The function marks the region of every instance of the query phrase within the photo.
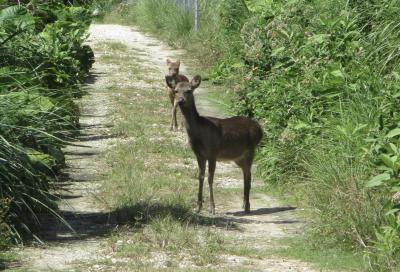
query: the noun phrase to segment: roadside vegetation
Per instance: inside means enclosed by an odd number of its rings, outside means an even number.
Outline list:
[[[64,166],[64,156],[61,150],[73,136],[78,126],[79,112],[74,100],[85,93],[81,86],[94,60],[90,47],[83,45],[91,19],[89,10],[83,7],[65,5],[63,1],[15,1],[4,1],[0,2],[0,250],[7,248],[10,244],[22,242],[26,238],[35,238],[40,241],[37,233],[41,224],[41,215],[48,214],[58,217],[56,199],[52,192],[59,169]]]
[[[197,56],[209,70],[209,75],[215,84],[222,84],[228,87],[236,113],[254,117],[263,124],[266,136],[258,157],[258,168],[267,186],[277,188],[294,196],[302,205],[306,205],[311,221],[308,231],[312,237],[308,243],[310,248],[321,250],[333,247],[365,255],[365,266],[373,271],[398,271],[400,256],[400,237],[399,197],[400,185],[398,176],[400,167],[399,87],[400,73],[398,45],[400,41],[400,2],[395,0],[373,1],[332,1],[326,0],[304,1],[242,0],[201,1],[202,20],[200,30],[194,33],[192,15],[176,7],[173,0],[138,0],[134,1],[116,1],[107,5],[102,1],[95,2],[104,22],[112,21],[118,14],[119,22],[136,25],[159,36],[174,46],[186,48]]]

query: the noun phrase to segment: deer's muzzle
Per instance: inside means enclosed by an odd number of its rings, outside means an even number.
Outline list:
[[[182,98],[178,98],[177,101],[177,102],[179,105],[183,105],[185,103],[185,99],[181,97]]]

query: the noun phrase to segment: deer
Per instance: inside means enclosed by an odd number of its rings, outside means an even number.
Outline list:
[[[184,123],[191,148],[195,155],[198,165],[198,179],[199,183],[197,201],[197,207],[196,212],[201,212],[203,201],[203,187],[207,161],[208,163],[209,205],[209,212],[214,215],[215,213],[215,206],[213,190],[213,183],[215,170],[217,161],[233,161],[242,169],[244,182],[243,207],[246,214],[250,213],[251,169],[255,154],[256,149],[263,136],[262,128],[258,122],[248,117],[238,116],[223,119],[214,117],[202,116],[198,113],[195,103],[194,91],[198,88],[201,82],[201,77],[197,75],[189,82],[183,81],[179,82],[172,76],[167,75],[165,78],[168,86],[174,91],[174,98],[179,107],[184,118]]]
[[[166,60],[166,61],[168,69],[168,75],[174,78],[176,82],[189,82],[189,79],[185,76],[179,73],[180,64],[180,60],[178,58],[178,60],[174,62],[169,59]],[[172,106],[172,112],[170,130],[172,131],[177,130],[178,127],[176,114],[177,110],[177,104],[175,100],[175,95],[173,90],[169,87],[167,87],[168,91],[168,93]]]

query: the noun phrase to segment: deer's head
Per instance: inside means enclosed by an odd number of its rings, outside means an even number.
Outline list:
[[[176,79],[172,76],[168,75],[164,78],[166,78],[166,82],[169,87],[174,90],[175,100],[177,104],[181,107],[186,107],[190,106],[195,103],[194,102],[194,97],[193,93],[196,88],[200,85],[201,81],[201,77],[198,75],[194,76],[194,78],[189,82],[182,82],[176,83]]]
[[[180,64],[180,60],[178,60],[174,62],[169,59],[167,59],[167,63],[168,71],[169,76],[177,76],[179,73]]]

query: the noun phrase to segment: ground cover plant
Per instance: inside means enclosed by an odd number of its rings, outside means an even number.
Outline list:
[[[173,45],[185,47],[198,55],[205,66],[211,67],[210,76],[215,83],[224,83],[233,90],[233,104],[237,113],[253,117],[263,122],[266,135],[258,160],[258,166],[266,182],[287,191],[296,191],[299,202],[307,205],[312,217],[311,232],[319,247],[339,247],[366,254],[366,267],[376,271],[397,271],[400,257],[398,201],[399,181],[398,177],[399,139],[399,57],[398,44],[400,37],[398,18],[400,13],[398,0],[373,1],[341,1],[319,0],[309,1],[299,0],[289,1],[269,0],[201,1],[202,16],[201,29],[197,32],[193,31],[192,15],[174,6],[174,1],[138,1],[123,1],[111,12],[121,14],[125,23],[133,23],[158,35]]]
[[[83,44],[91,18],[88,8],[74,6],[66,6],[63,1],[17,1],[0,1],[0,151],[0,250],[13,241],[18,243],[27,235],[35,237],[35,233],[40,224],[39,214],[50,213],[57,217],[55,198],[50,191],[56,179],[55,175],[64,164],[64,156],[61,149],[73,135],[78,125],[78,108],[72,100],[84,94],[80,86],[87,75],[93,61],[93,54],[90,48]]]

